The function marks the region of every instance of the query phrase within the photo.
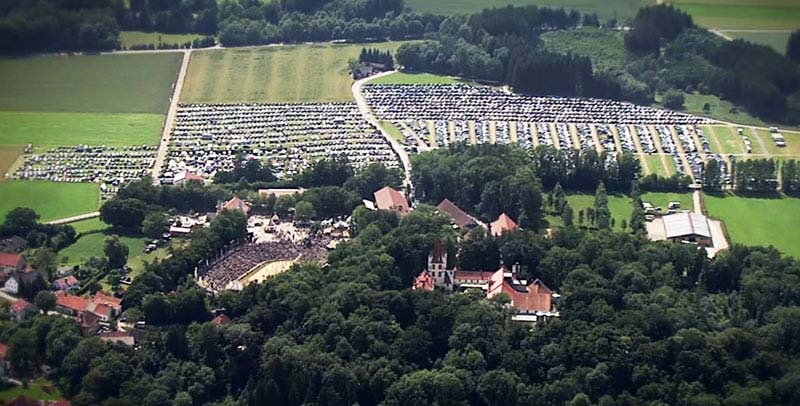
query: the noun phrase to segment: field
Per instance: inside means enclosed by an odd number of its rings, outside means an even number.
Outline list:
[[[117,146],[140,145],[154,145],[158,143],[165,116],[158,114],[122,114],[19,112],[0,112],[0,145],[20,145],[33,144],[39,147],[80,144]],[[4,159],[0,154],[0,166]]]
[[[127,31],[120,31],[120,41],[121,45],[127,48],[137,45],[159,45],[159,43],[174,44],[182,44],[197,39],[202,39],[204,35],[198,34],[167,34],[155,32]]]
[[[602,20],[614,17],[623,20],[632,18],[640,7],[655,4],[656,0],[605,0],[601,1],[593,0],[433,0],[409,0],[404,3],[416,11],[429,12],[436,14],[467,14],[477,12],[485,8],[502,7],[511,4],[518,6],[533,5],[572,9],[588,13],[597,13]]]
[[[788,31],[761,31],[763,32],[725,30],[724,34],[729,37],[738,39],[740,38],[755,43],[765,45],[771,47],[781,54],[785,54],[790,32]]]
[[[29,383],[28,387],[24,388],[21,386],[14,386],[0,390],[0,402],[5,403],[20,396],[24,396],[29,399],[34,400],[58,400],[63,398],[57,387],[51,382],[43,378],[38,379]]]
[[[164,114],[168,106],[173,84],[180,66],[182,53],[152,53],[135,55],[47,56],[24,58],[0,59],[0,110],[19,111],[117,113],[145,113]]]
[[[786,140],[786,147],[780,147],[776,146],[769,131],[761,129],[757,130],[757,131],[765,146],[766,146],[767,152],[773,155],[789,155],[796,156],[800,155],[800,134],[791,132],[782,131],[781,133]]]
[[[800,28],[800,3],[795,0],[674,0],[673,3],[686,12],[692,15],[695,22],[700,25],[708,28],[731,29],[787,29]]]
[[[573,53],[591,58],[595,70],[605,71],[613,69],[624,69],[627,59],[627,54],[623,40],[622,32],[592,28],[584,28],[579,30],[563,30],[547,32],[541,36],[544,48],[551,51],[563,53]]]
[[[5,180],[5,175],[9,170],[19,155],[22,154],[24,147],[17,145],[8,145],[4,146],[0,146],[0,181]],[[0,137],[4,136],[0,130]],[[1,122],[0,126],[2,126]]]
[[[800,259],[800,245],[796,242],[800,235],[800,218],[797,214],[800,210],[800,198],[753,198],[735,197],[731,195],[721,196],[706,195],[704,201],[709,214],[713,217],[724,220],[733,243],[737,243],[749,245],[774,245],[779,250]]]
[[[709,140],[712,151],[724,154],[745,154],[745,146],[742,140],[742,137],[737,134],[735,129],[728,126],[713,126],[713,128],[706,126],[710,131],[704,131]],[[756,152],[755,148],[760,146],[755,140],[751,140],[751,144],[754,153]],[[717,147],[717,141],[721,147],[721,149]],[[749,136],[751,134],[745,134]]]
[[[95,218],[73,222],[68,224],[74,228],[77,234],[85,233],[93,231],[100,231],[104,230],[109,227],[106,223],[102,222],[99,217]]]
[[[651,174],[654,173],[661,177],[669,177],[675,170],[674,164],[671,167],[671,171],[664,167],[661,156],[657,155],[639,155],[639,158],[646,160]],[[667,159],[672,163],[671,162],[671,158]]]
[[[462,82],[461,80],[452,77],[426,73],[416,73],[397,72],[372,80],[368,83],[375,84],[453,84]]]
[[[608,195],[609,207],[612,217],[615,221],[614,230],[621,230],[621,223],[624,218],[626,224],[630,219],[632,211],[631,201],[629,197],[622,195]],[[580,211],[594,206],[594,194],[571,194],[566,197],[570,206],[574,212],[574,221],[577,226]],[[551,227],[562,224],[561,217],[547,216],[547,219]]]
[[[388,121],[381,121],[380,124],[384,130],[385,129],[391,137],[402,144],[406,144],[405,138],[399,129],[395,125]]]
[[[650,202],[656,207],[661,207],[666,210],[669,202],[677,201],[681,203],[681,209],[693,210],[693,198],[691,193],[673,193],[647,192],[642,195],[642,200],[645,202]]]
[[[744,109],[733,104],[714,95],[705,95],[697,93],[684,93],[685,99],[684,108],[683,112],[700,116],[708,117],[717,120],[742,124],[746,125],[767,126],[763,121],[748,114]],[[702,109],[707,102],[711,110],[707,113]],[[657,94],[656,101],[660,102],[663,95]],[[662,107],[657,103],[657,106]]]
[[[349,74],[348,61],[357,58],[361,49],[365,47],[395,51],[401,42],[384,42],[386,43],[341,45],[337,44],[282,46],[199,51],[192,54],[180,102],[189,103],[243,102],[301,102],[352,101],[351,85],[352,79]]]
[[[86,183],[61,183],[37,181],[6,181],[0,183],[0,219],[4,218],[7,212],[17,207],[28,207],[34,209],[40,216],[40,221],[44,222],[86,213],[96,211],[99,204],[99,189],[97,185]]]

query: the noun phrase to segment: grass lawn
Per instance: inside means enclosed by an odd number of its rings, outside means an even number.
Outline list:
[[[362,48],[377,48],[383,51],[390,50],[394,53],[401,42],[387,42],[370,44],[308,44],[292,46],[282,46],[199,51],[192,54],[180,102],[191,103],[237,102],[275,102],[352,101],[351,85],[353,80],[349,74],[348,60],[357,58]]]
[[[734,129],[729,126],[714,126],[713,132],[707,133],[707,137],[712,137],[715,135],[722,148],[721,151],[717,151],[716,143],[712,140],[709,139],[712,150],[723,154],[745,154],[745,148],[743,140],[742,142],[742,137],[737,134],[735,129]],[[755,140],[751,140],[751,147],[753,142]]]
[[[656,4],[656,0],[525,0],[409,0],[404,3],[416,11],[429,12],[436,14],[468,14],[480,11],[485,8],[504,7],[510,3],[516,6],[533,5],[545,6],[557,8],[575,9],[582,12],[591,13],[597,13],[601,19],[608,19],[616,16],[620,20],[632,18],[640,7]]]
[[[615,221],[614,230],[622,230],[621,225],[623,218],[627,224],[629,220],[632,212],[631,200],[628,196],[620,195],[608,195],[609,205],[612,217]],[[577,226],[580,212],[594,206],[594,194],[569,194],[567,199],[574,212],[574,221]],[[547,216],[547,219],[551,226],[557,226],[562,224],[561,217]]]
[[[785,54],[788,41],[790,34],[789,32],[759,32],[737,31],[725,31],[724,34],[730,37],[738,39],[740,38],[755,43],[765,45],[771,47],[781,54]]]
[[[99,189],[96,184],[86,183],[67,183],[36,181],[5,181],[0,184],[0,219],[4,218],[7,212],[17,207],[28,207],[34,209],[40,216],[40,221],[44,222],[86,213],[96,211],[99,205]]]
[[[672,172],[669,172],[665,167],[660,156],[658,155],[645,155],[643,160],[646,160],[650,170],[650,174],[655,174],[661,177],[669,177],[675,171],[674,164],[671,165]],[[668,164],[671,163],[671,158],[668,159]]]
[[[103,222],[102,222],[99,217],[95,218],[89,219],[73,222],[67,224],[73,227],[78,234],[91,232],[92,231],[100,231],[104,230],[110,226]]]
[[[565,53],[573,53],[591,58],[595,70],[624,69],[627,59],[627,54],[623,40],[624,36],[621,32],[594,28],[585,28],[578,30],[562,30],[547,32],[541,35],[545,49],[556,52]]]
[[[681,203],[681,209],[693,210],[693,199],[691,193],[672,193],[650,192],[642,194],[642,199],[643,201],[652,203],[654,207],[662,207],[666,212],[669,202],[677,201]]]
[[[24,396],[32,400],[55,400],[64,399],[57,387],[51,382],[43,378],[39,378],[32,382],[31,381],[26,389],[21,386],[10,386],[0,390],[0,402],[4,403],[20,396]]]
[[[704,199],[706,207],[710,216],[724,220],[733,243],[737,243],[749,245],[773,245],[781,251],[800,259],[800,245],[796,242],[800,236],[800,217],[796,214],[800,212],[800,198],[750,198],[738,197],[731,195],[719,196],[707,194]]]
[[[127,48],[137,45],[159,45],[159,43],[172,44],[178,44],[180,45],[198,39],[205,37],[201,34],[169,34],[154,32],[128,31],[120,31],[120,41],[121,45]]]
[[[389,121],[381,121],[380,123],[383,128],[389,133],[391,137],[402,144],[406,144],[405,138],[399,129],[393,124]]]
[[[24,147],[20,145],[6,145],[4,146],[0,146],[0,181],[4,180],[6,174],[10,169],[14,162],[20,154],[22,154]],[[0,133],[0,140],[3,135],[1,130]],[[4,124],[0,121],[0,128]]]
[[[59,263],[71,265],[82,264],[91,257],[104,257],[103,249],[105,240],[107,236],[113,233],[105,231],[87,234],[82,236],[73,244],[62,250],[58,253],[59,257]],[[145,238],[141,237],[119,236],[123,243],[129,247],[129,261],[141,254],[145,244]]]
[[[800,3],[795,0],[673,0],[674,4],[687,13],[691,14],[696,23],[705,27],[727,29],[791,29],[800,27]]]
[[[126,146],[147,144],[152,145],[158,144],[165,116],[158,114],[111,114],[89,113],[7,112],[0,112],[0,145],[21,145],[32,144],[38,147],[46,147],[81,144],[96,145]]]
[[[786,141],[786,147],[778,147],[773,140],[769,131],[767,130],[757,129],[758,134],[763,141],[769,153],[775,155],[785,155],[800,156],[800,134],[792,132],[781,131],[781,133],[784,137]]]
[[[396,72],[395,73],[378,78],[369,82],[373,84],[453,84],[463,82],[462,80],[453,77],[426,73],[418,73]]]
[[[744,109],[733,104],[714,95],[705,95],[697,93],[688,94],[684,92],[685,100],[683,112],[696,115],[723,121],[756,126],[767,126],[763,121],[748,114]],[[710,106],[710,110],[707,114],[702,108],[707,102]],[[662,94],[657,94],[656,97],[657,102],[661,102]]]
[[[105,55],[63,55],[0,59],[0,110],[24,111],[125,113],[149,113],[162,114],[166,112],[183,53],[164,53]]]

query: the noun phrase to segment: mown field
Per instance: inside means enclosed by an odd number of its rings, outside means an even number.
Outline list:
[[[348,70],[348,60],[357,58],[360,51],[364,47],[395,51],[401,42],[387,42],[372,44],[338,44],[282,46],[201,51],[193,52],[180,102],[191,103],[235,102],[275,102],[352,101],[351,85],[352,79]]]
[[[0,181],[4,180],[6,174],[10,169],[12,165],[19,155],[22,154],[24,147],[19,145],[4,145],[0,147]],[[0,131],[0,137],[2,134]]]
[[[743,39],[755,43],[765,45],[771,47],[781,54],[785,54],[790,33],[789,31],[762,32],[740,31],[725,31],[724,34],[729,37],[737,39]]]
[[[665,210],[667,209],[669,202],[677,201],[681,203],[681,209],[689,210],[693,210],[693,198],[691,193],[672,193],[652,192],[642,193],[642,200],[645,202],[650,202],[656,207],[661,207]]]
[[[407,0],[405,4],[410,6],[413,10],[438,14],[470,14],[486,8],[501,7],[511,4],[516,6],[533,5],[572,9],[588,13],[596,13],[603,19],[615,17],[622,20],[632,18],[640,7],[648,5],[656,4],[656,0],[533,0]]]
[[[26,207],[34,209],[40,216],[40,221],[44,222],[86,213],[96,211],[99,205],[99,189],[96,184],[84,183],[64,183],[37,181],[5,181],[0,183],[0,219],[4,218],[7,212],[17,207]]]
[[[176,79],[182,57],[182,53],[153,53],[149,54],[137,54],[74,56],[46,56],[22,58],[0,59],[0,110],[15,111],[117,113],[145,113],[164,114],[168,106],[173,84]]]
[[[134,145],[153,145],[158,143],[165,115],[157,114],[122,114],[21,112],[0,111],[0,145],[22,145],[33,144],[39,147],[80,144],[121,146]],[[2,162],[2,155],[0,155],[0,165]]]
[[[721,219],[724,221],[733,243],[752,245],[774,245],[779,250],[800,259],[800,246],[797,242],[800,237],[800,206],[800,198],[762,198],[740,197],[729,195],[720,196],[707,194],[703,200],[710,216]]]
[[[368,83],[375,84],[454,84],[462,82],[462,80],[453,77],[426,73],[418,73],[397,72],[372,80]]]
[[[202,39],[204,35],[198,34],[168,34],[156,32],[128,31],[120,31],[120,41],[121,45],[127,48],[138,45],[152,45],[156,46],[160,43],[169,44],[181,44],[192,41],[196,39]]]
[[[691,15],[696,23],[705,27],[723,29],[790,29],[800,27],[800,2],[793,0],[673,0],[674,4]]]

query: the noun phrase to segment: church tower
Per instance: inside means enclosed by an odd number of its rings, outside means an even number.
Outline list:
[[[433,277],[436,287],[442,288],[448,290],[453,290],[454,272],[452,269],[447,269],[447,253],[441,241],[437,239],[431,252],[428,257],[428,265],[427,270]]]

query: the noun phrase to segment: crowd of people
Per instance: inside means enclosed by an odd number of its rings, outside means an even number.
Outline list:
[[[16,179],[42,180],[73,183],[82,182],[91,182],[100,184],[101,191],[105,197],[115,194],[119,186],[132,180],[136,180],[147,174],[154,163],[156,158],[156,146],[115,147],[103,145],[95,146],[81,145],[77,146],[61,146],[49,149],[42,153],[25,154],[24,163],[9,176]]]
[[[164,171],[161,175],[163,179],[172,179],[175,174],[186,170],[212,178],[217,171],[229,171],[235,166],[237,158],[243,155],[270,161],[278,178],[288,178],[300,172],[312,161],[333,155],[344,154],[356,168],[376,162],[380,162],[389,167],[399,167],[399,162],[387,141],[375,128],[365,121],[354,103],[279,103],[275,104],[191,104],[179,106]]]

